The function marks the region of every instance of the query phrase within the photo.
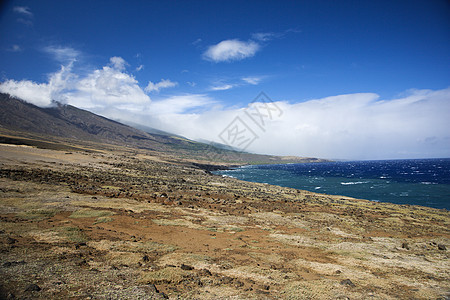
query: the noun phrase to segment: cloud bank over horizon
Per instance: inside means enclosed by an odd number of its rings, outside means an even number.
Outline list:
[[[49,75],[47,83],[39,83],[28,80],[6,80],[0,84],[0,91],[17,97],[36,105],[43,107],[50,106],[54,100],[73,105],[116,120],[141,124],[177,134],[196,140],[201,139],[224,143],[220,135],[237,117],[258,137],[248,146],[247,151],[267,154],[304,156],[341,159],[370,159],[450,157],[450,117],[450,88],[438,90],[408,90],[402,96],[395,99],[381,99],[376,93],[357,93],[300,101],[294,99],[271,102],[283,113],[275,118],[267,118],[264,127],[258,126],[248,115],[249,107],[227,107],[221,102],[206,93],[168,95],[150,99],[149,93],[177,86],[176,82],[166,79],[156,83],[150,82],[143,88],[132,74],[126,71],[128,63],[120,57],[112,57],[107,65],[90,71],[83,75],[76,74],[73,68],[78,53],[68,48],[53,47],[46,50],[61,62],[67,62],[58,71]],[[261,78],[253,77],[242,77],[248,84],[257,84]]]

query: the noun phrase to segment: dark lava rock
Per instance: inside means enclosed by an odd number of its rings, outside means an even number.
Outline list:
[[[350,287],[355,287],[355,284],[349,279],[344,279],[346,280],[342,280],[340,283],[340,284],[345,285],[352,286]]]
[[[21,260],[23,261],[21,261],[5,262],[3,265],[3,267],[10,267],[16,265],[20,265],[25,264],[25,261]]]
[[[228,284],[232,283],[233,279],[233,278],[225,276],[225,277],[220,278],[219,281],[223,284]]]
[[[153,284],[149,284],[148,286],[151,291],[157,293],[159,293],[159,291],[155,285]]]
[[[26,287],[25,291],[41,291],[41,289],[38,285],[34,284],[30,284]]]
[[[9,237],[7,237],[5,242],[7,243],[5,244],[13,244],[17,242],[17,240],[13,238]]]
[[[447,250],[445,245],[441,244],[438,244],[438,248],[439,250],[443,250],[443,251]]]
[[[199,271],[199,275],[202,276],[210,276],[213,274],[207,269],[203,269]]]
[[[181,267],[182,270],[192,270],[195,268],[193,267],[188,265],[182,264]]]

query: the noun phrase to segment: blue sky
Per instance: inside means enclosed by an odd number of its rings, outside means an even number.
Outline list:
[[[184,135],[190,138],[227,142],[219,135],[238,116],[258,137],[246,150],[262,153],[340,158],[393,158],[450,156],[450,134],[442,126],[449,128],[450,44],[450,5],[448,1],[149,1],[41,1],[8,1],[1,7],[0,24],[0,90],[42,106],[50,105],[52,99],[68,103],[112,118],[135,122]],[[285,114],[271,118],[263,129],[246,117],[245,110],[260,92],[264,92]],[[363,133],[360,129],[369,118],[372,122]],[[374,140],[385,148],[373,149]],[[426,119],[418,112],[427,112]]]

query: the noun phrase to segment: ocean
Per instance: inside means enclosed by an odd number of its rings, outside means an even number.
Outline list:
[[[271,184],[327,194],[347,196],[362,199],[399,204],[419,205],[450,210],[450,159],[412,159],[410,160],[389,160],[332,162],[295,164],[263,165],[245,166],[230,170],[215,171],[214,174],[228,176],[247,181]]]

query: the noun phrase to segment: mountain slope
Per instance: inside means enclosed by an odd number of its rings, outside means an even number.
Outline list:
[[[276,156],[262,155],[240,152],[228,149],[219,148],[213,145],[192,141],[182,137],[160,132],[164,134],[149,133],[120,123],[70,105],[65,105],[55,102],[54,107],[42,108],[5,94],[0,93],[0,128],[8,130],[48,137],[53,137],[123,146],[154,151],[166,154],[174,155],[179,158],[200,160],[208,162],[247,163],[279,163],[316,161],[318,159],[294,157],[285,158]]]

